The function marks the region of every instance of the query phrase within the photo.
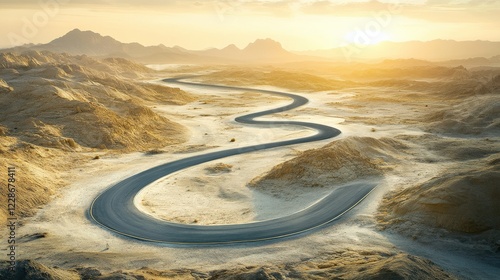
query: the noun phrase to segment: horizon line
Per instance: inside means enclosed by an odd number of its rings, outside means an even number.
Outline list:
[[[231,45],[235,45],[239,50],[243,50],[249,45],[259,40],[267,40],[269,39],[282,45],[280,41],[268,37],[266,38],[257,38],[250,42],[245,44],[247,45],[242,48],[237,46],[237,43],[231,43],[220,48],[210,46],[198,49],[189,49],[184,47],[177,44],[169,46],[165,45],[165,43],[161,43],[156,45],[146,45],[141,43],[137,41],[127,42],[120,41],[115,38],[111,35],[103,35],[100,33],[93,30],[83,30],[79,28],[73,28],[60,36],[55,38],[45,43],[35,43],[31,42],[26,44],[13,46],[0,46],[0,50],[27,46],[34,45],[43,45],[48,44],[53,41],[57,39],[61,38],[74,31],[87,32],[91,32],[98,35],[102,37],[109,37],[121,43],[126,44],[139,44],[144,47],[154,47],[163,46],[169,48],[180,48],[185,49],[189,51],[204,51],[208,50],[217,49],[221,50]],[[375,44],[366,44],[367,47],[374,46],[384,43],[428,43],[438,41],[465,42],[477,42],[500,43],[500,41],[496,41],[477,39],[463,40],[449,39],[437,38],[430,40],[411,40],[405,41],[383,40]],[[288,51],[295,52],[322,51],[326,51],[330,50],[339,49],[345,45],[338,45],[340,46],[327,48],[305,49],[300,50],[294,49],[282,48]],[[344,42],[348,45],[355,45],[355,43]]]

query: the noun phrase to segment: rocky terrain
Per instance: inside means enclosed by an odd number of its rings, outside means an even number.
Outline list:
[[[151,76],[152,70],[141,65],[122,59],[109,58],[100,60],[84,56],[73,56],[48,52],[30,51],[22,54],[10,53],[0,53],[0,151],[2,168],[15,165],[23,176],[20,180],[28,187],[19,189],[19,215],[26,216],[34,214],[38,206],[48,202],[50,197],[55,194],[60,187],[66,184],[61,177],[62,173],[91,159],[104,152],[119,152],[144,151],[186,141],[185,131],[182,126],[152,111],[149,107],[150,103],[161,104],[185,104],[195,99],[192,95],[175,88],[140,82]],[[0,216],[4,221],[6,208],[1,208]],[[1,195],[6,196],[6,189],[1,188]]]
[[[377,139],[366,137],[349,137],[331,143],[321,148],[305,151],[298,156],[275,167],[268,172],[250,182],[250,186],[257,188],[262,191],[273,193],[275,195],[285,194],[288,189],[304,189],[316,187],[322,188],[331,185],[340,185],[349,181],[364,180],[374,177],[382,176],[384,168],[390,168],[390,164],[385,162],[391,158],[390,153],[397,154],[397,150],[402,144],[390,139]]]
[[[498,70],[473,69],[438,66],[420,61],[386,61],[381,63],[351,66],[318,64],[316,68],[304,63],[258,67],[215,66],[215,71],[199,79],[214,83],[287,88],[311,99],[309,107],[276,115],[280,118],[312,120],[337,127],[344,132],[339,140],[251,154],[239,159],[228,159],[175,174],[142,201],[156,211],[164,210],[164,219],[187,223],[246,222],[269,218],[269,211],[285,213],[309,206],[322,193],[354,180],[376,180],[380,183],[375,192],[339,225],[280,243],[214,248],[182,248],[145,244],[116,236],[89,222],[84,215],[92,196],[120,179],[162,162],[205,150],[294,137],[303,132],[290,128],[253,138],[255,129],[237,126],[231,119],[261,106],[274,106],[284,100],[245,93],[231,94],[212,92],[202,95],[144,81],[182,74],[206,72],[211,67],[185,66],[157,72],[128,60],[112,58],[102,59],[34,51],[22,54],[0,53],[0,151],[2,168],[15,164],[22,172],[23,188],[19,193],[19,213],[26,223],[20,238],[24,260],[19,263],[15,275],[5,269],[0,270],[0,278],[44,279],[455,279],[494,275],[496,267],[488,263],[498,259],[500,223],[498,219],[500,133],[499,122],[500,88]],[[428,248],[429,244],[451,259],[455,258],[453,249],[462,248],[482,264],[463,269],[461,263],[451,264],[440,256],[415,252],[414,247]],[[177,144],[180,154],[164,148]],[[176,203],[188,205],[188,210],[181,209]],[[66,189],[70,177],[74,184]]]
[[[361,251],[359,252],[336,252],[324,259],[319,258],[308,260],[298,263],[292,263],[284,265],[271,265],[259,267],[250,266],[239,269],[230,269],[206,271],[187,269],[160,271],[146,267],[133,271],[125,271],[121,270],[107,273],[94,268],[80,267],[70,270],[64,270],[56,268],[50,268],[34,261],[24,261],[20,263],[17,273],[13,273],[0,268],[0,276],[4,279],[52,279],[56,280],[89,279],[109,280],[114,279],[191,279],[195,280],[206,279],[210,280],[223,279],[260,279],[264,280],[295,279],[411,279],[456,279],[455,277],[447,273],[428,260],[405,254],[393,254],[385,252],[377,252]]]

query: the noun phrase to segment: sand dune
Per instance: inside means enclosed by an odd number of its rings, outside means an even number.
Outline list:
[[[434,232],[426,227],[441,228],[454,232],[477,234],[474,236],[468,236],[477,242],[487,241],[493,250],[498,247],[498,237],[500,233],[500,207],[498,203],[500,199],[500,188],[498,184],[500,180],[500,155],[496,154],[486,158],[472,161],[467,164],[458,164],[453,166],[426,182],[406,189],[393,192],[386,196],[381,205],[379,219],[383,225],[408,235],[428,238]]]
[[[325,260],[320,258],[298,263],[283,265],[269,265],[260,267],[250,266],[243,268],[238,268],[219,270],[205,271],[190,269],[181,269],[165,271],[159,271],[145,267],[134,271],[128,271],[102,272],[94,268],[80,267],[70,270],[64,270],[56,268],[50,268],[35,261],[23,261],[19,263],[20,268],[18,274],[14,275],[5,269],[0,268],[0,278],[14,277],[25,279],[53,279],[57,280],[86,279],[207,279],[215,280],[220,279],[226,280],[249,279],[275,280],[280,279],[400,279],[457,279],[428,260],[405,254],[391,254],[383,256],[385,252],[374,252],[366,251],[361,253],[352,252],[343,255],[343,262],[336,258]],[[345,262],[345,258],[349,258],[350,262]]]
[[[53,195],[57,193],[60,188],[65,185],[65,181],[62,177],[60,172],[62,161],[66,162],[67,167],[72,166],[77,160],[77,156],[70,154],[66,154],[62,151],[57,149],[48,149],[23,142],[15,138],[4,134],[0,138],[0,166],[4,171],[9,167],[14,166],[21,175],[19,179],[22,185],[17,190],[17,210],[16,214],[20,217],[25,217],[33,215],[38,211],[38,207],[48,202]],[[6,221],[7,215],[7,210],[4,206],[0,211],[0,221]],[[7,197],[7,188],[1,187],[0,192],[0,196]]]
[[[68,192],[39,212],[22,230],[22,255],[44,263],[25,262],[20,267],[38,273],[69,273],[66,277],[146,277],[236,279],[258,277],[269,279],[282,277],[304,279],[327,278],[361,279],[454,278],[425,257],[459,275],[493,275],[496,270],[477,265],[464,272],[460,265],[446,259],[454,253],[444,250],[439,256],[414,253],[409,249],[417,247],[427,254],[427,245],[445,242],[452,237],[478,255],[498,249],[498,191],[493,182],[498,181],[498,80],[494,70],[473,71],[469,69],[439,67],[421,62],[396,61],[358,69],[367,71],[372,77],[348,82],[354,74],[337,70],[340,66],[333,65],[303,70],[300,64],[270,67],[178,67],[158,73],[122,59],[99,60],[83,56],[57,55],[41,52],[21,55],[4,54],[0,61],[15,68],[1,68],[0,99],[28,117],[18,120],[3,114],[0,127],[2,164],[8,166],[4,158],[16,159],[30,187],[23,190],[22,215],[31,215],[53,195],[58,195],[68,179],[75,181]],[[89,223],[83,216],[92,197],[81,198],[84,192],[97,193],[111,184],[148,167],[209,149],[220,149],[292,137],[309,132],[286,128],[266,134],[254,127],[239,127],[231,121],[234,117],[263,107],[270,108],[285,101],[254,93],[201,90],[202,98],[179,90],[139,81],[153,76],[198,73],[214,69],[219,70],[207,79],[214,83],[278,86],[305,92],[311,102],[306,107],[273,117],[318,122],[340,127],[345,138],[320,147],[320,143],[273,150],[210,163],[162,179],[138,200],[152,216],[183,223],[210,224],[251,222],[289,214],[308,206],[336,186],[354,180],[379,178],[379,186],[345,221],[317,232],[278,243],[226,248],[168,248],[121,239]],[[178,130],[168,119],[171,109],[176,111],[171,119],[190,127],[191,137],[188,143],[159,149],[170,141],[167,134]],[[83,134],[106,136],[100,142]],[[117,154],[150,149],[150,153]],[[157,131],[150,127],[153,123],[165,125]],[[19,103],[31,105],[24,108],[11,98],[15,93]],[[142,129],[150,129],[152,135],[140,135]],[[423,67],[412,72],[411,64],[418,64]],[[83,127],[88,133],[77,131],[74,126]],[[395,75],[404,68],[405,78]],[[43,236],[35,240],[30,240],[31,235]],[[49,106],[55,102],[57,111]],[[98,154],[101,160],[91,160]]]
[[[31,52],[20,55],[7,53],[0,56],[1,66],[0,71],[15,69],[18,74],[6,76],[12,92],[0,96],[2,107],[4,113],[0,121],[9,129],[9,134],[22,140],[39,146],[73,149],[81,148],[138,149],[146,149],[179,142],[184,139],[182,127],[156,114],[144,105],[146,101],[174,104],[185,104],[193,99],[190,95],[179,90],[132,81],[121,75],[122,72],[144,74],[151,70],[142,66],[120,59],[108,59],[101,62],[87,57],[75,57],[44,52]],[[10,87],[4,84],[3,89]]]
[[[348,71],[342,75],[344,75],[352,79],[358,80],[379,79],[435,79],[433,80],[442,79],[466,79],[471,77],[472,75],[467,69],[462,66],[452,68],[435,65],[429,62],[412,60],[407,62],[395,60],[388,60],[374,65],[364,65],[364,67],[359,67],[347,66]]]
[[[0,278],[5,279],[42,279],[65,280],[77,280],[81,279],[76,271],[68,271],[56,268],[50,268],[46,266],[35,261],[28,260],[24,260],[18,263],[18,269],[15,273],[11,272],[6,269],[0,269]]]
[[[366,137],[349,137],[331,143],[319,149],[308,150],[294,158],[276,166],[268,172],[254,179],[250,182],[250,186],[264,192],[270,192],[276,195],[281,195],[287,192],[287,189],[296,189],[314,187],[327,187],[355,180],[364,179],[371,177],[382,176],[384,168],[390,168],[390,162],[396,161],[399,153],[398,149],[404,148],[404,145],[392,139],[377,139]]]
[[[319,91],[337,89],[348,87],[354,85],[355,83],[348,81],[339,81],[299,72],[284,71],[279,69],[268,68],[264,70],[256,70],[251,68],[241,67],[236,67],[232,69],[218,71],[204,76],[204,79],[208,81],[234,85],[268,85],[297,90],[310,91]]]
[[[353,252],[348,257],[351,262],[344,262],[334,258],[329,260],[311,261],[282,267],[278,266],[254,267],[236,270],[225,270],[211,272],[213,279],[285,279],[289,277],[293,279],[384,279],[456,279],[442,270],[433,263],[427,260],[417,257],[404,254],[399,254],[386,257],[381,257],[377,254],[372,255],[368,252]]]
[[[152,70],[141,65],[121,59],[109,59],[99,60],[87,57],[31,51],[23,54],[4,53],[0,54],[0,115],[0,165],[3,169],[9,166],[17,166],[22,174],[23,188],[19,189],[18,215],[22,217],[34,214],[38,206],[47,203],[54,194],[58,194],[60,188],[67,183],[59,174],[81,164],[95,156],[86,154],[91,152],[98,154],[112,150],[119,152],[142,151],[182,142],[186,140],[185,129],[180,125],[173,122],[149,109],[149,104],[184,104],[195,99],[192,95],[177,89],[141,82],[136,79],[148,77]],[[0,218],[5,219],[6,208],[1,208]],[[3,187],[0,194],[5,197],[6,191]]]
[[[430,114],[427,118],[429,125],[429,130],[433,132],[460,134],[470,134],[474,135],[483,134],[494,134],[500,132],[500,94],[487,94],[489,95],[471,97],[456,105],[449,109]]]

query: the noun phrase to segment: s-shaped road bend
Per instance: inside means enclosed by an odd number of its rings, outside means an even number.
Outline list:
[[[337,219],[355,206],[367,196],[374,188],[376,184],[368,183],[357,183],[338,188],[311,206],[291,215],[269,220],[242,224],[220,225],[212,225],[208,226],[181,224],[156,219],[138,210],[134,204],[134,198],[140,190],[159,179],[177,171],[207,162],[231,156],[278,147],[329,139],[337,136],[341,133],[338,129],[328,126],[314,123],[291,121],[260,121],[256,118],[297,108],[307,103],[308,99],[301,96],[277,91],[197,83],[182,81],[184,77],[163,80],[164,82],[215,89],[234,90],[242,90],[261,93],[290,98],[294,102],[281,107],[237,117],[235,121],[242,123],[263,126],[269,129],[282,126],[298,126],[308,128],[316,131],[314,135],[295,139],[236,148],[202,154],[174,161],[157,166],[134,175],[112,186],[97,196],[92,203],[89,210],[89,217],[100,225],[116,233],[132,238],[145,241],[174,244],[220,244],[262,241],[286,237],[305,232],[325,225]]]

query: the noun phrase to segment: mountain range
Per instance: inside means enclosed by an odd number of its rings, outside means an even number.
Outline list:
[[[14,48],[14,50],[30,49],[33,50],[46,50],[61,53],[67,53],[73,55],[87,55],[97,57],[115,57],[124,58],[147,64],[176,63],[223,63],[254,62],[265,60],[271,62],[284,62],[300,60],[303,55],[294,54],[283,49],[280,43],[269,39],[261,39],[249,44],[245,49],[240,49],[234,45],[230,45],[222,49],[211,48],[211,49],[198,51],[188,50],[178,46],[172,47],[167,47],[163,44],[156,46],[144,46],[138,43],[122,43],[109,36],[103,36],[97,33],[90,31],[82,31],[78,29],[74,29],[65,35],[46,44],[34,45],[28,45]]]
[[[26,45],[9,49],[0,50],[0,52],[21,52],[25,50],[46,50],[59,53],[66,53],[74,55],[86,55],[96,57],[115,57],[124,58],[146,64],[189,63],[270,63],[308,61],[332,61],[347,62],[365,60],[400,59],[416,59],[434,61],[438,61],[442,64],[450,66],[457,65],[463,65],[467,67],[482,66],[500,66],[500,42],[480,41],[465,41],[437,40],[426,42],[413,41],[409,42],[383,42],[377,45],[369,46],[349,45],[327,50],[322,50],[299,52],[293,52],[285,50],[280,43],[270,39],[259,39],[242,49],[233,44],[221,49],[213,48],[205,50],[189,50],[178,46],[168,47],[162,44],[155,46],[145,46],[138,43],[123,43],[109,36],[103,36],[92,31],[82,31],[77,28],[64,35],[46,44]]]

